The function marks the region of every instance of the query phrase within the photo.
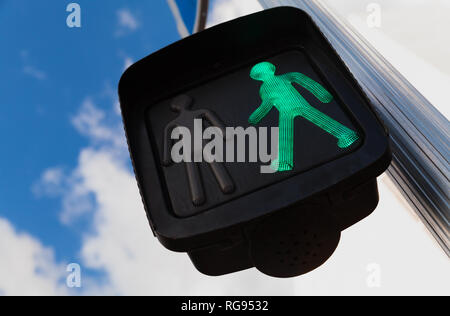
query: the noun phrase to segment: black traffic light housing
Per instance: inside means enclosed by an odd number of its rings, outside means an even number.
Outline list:
[[[341,231],[369,215],[378,203],[377,177],[388,167],[391,159],[387,131],[372,108],[369,101],[343,62],[306,12],[293,8],[283,7],[265,11],[231,21],[206,30],[171,45],[143,59],[130,67],[121,78],[119,92],[122,114],[136,177],[149,221],[155,235],[166,248],[179,252],[187,252],[198,270],[209,275],[220,275],[254,267],[271,276],[290,277],[306,273],[318,267],[328,259],[337,247]],[[191,124],[187,118],[204,117],[213,125],[249,127],[248,118],[261,103],[259,91],[261,84],[248,76],[253,66],[265,60],[277,66],[276,73],[302,72],[326,88],[335,98],[330,104],[323,104],[299,86],[295,87],[312,106],[358,133],[359,140],[347,148],[336,147],[336,139],[305,119],[297,118],[295,122],[294,168],[290,171],[261,175],[258,163],[176,164],[167,161],[167,129],[173,122]],[[278,126],[277,110],[273,108],[269,115],[260,122],[259,126]]]

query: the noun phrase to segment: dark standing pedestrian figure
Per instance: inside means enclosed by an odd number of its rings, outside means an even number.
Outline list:
[[[178,127],[186,127],[192,134],[194,130],[194,125],[195,119],[205,119],[213,126],[221,129],[225,138],[225,127],[215,114],[209,110],[203,109],[192,111],[191,108],[193,101],[191,97],[187,95],[180,95],[173,100],[171,104],[171,110],[179,114],[177,118],[169,123],[165,128],[164,139],[164,145],[163,164],[168,167],[173,163],[171,156],[172,141],[171,136],[173,130]],[[196,206],[200,206],[204,204],[206,199],[198,164],[192,159],[189,161],[184,161],[192,200],[192,203]],[[221,191],[225,194],[229,194],[233,192],[235,188],[234,184],[225,167],[222,163],[213,161],[208,163]]]

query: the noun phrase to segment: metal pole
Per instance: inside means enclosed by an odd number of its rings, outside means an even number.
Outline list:
[[[265,9],[277,6],[291,6],[299,8],[309,13],[341,57],[360,84],[382,119],[389,128],[392,142],[393,162],[387,173],[439,243],[449,257],[450,256],[449,225],[450,212],[449,205],[449,138],[450,134],[449,121],[427,100],[360,35],[350,26],[338,18],[318,0],[259,0]]]

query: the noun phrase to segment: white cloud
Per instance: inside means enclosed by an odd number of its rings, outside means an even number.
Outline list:
[[[32,190],[34,194],[38,197],[47,196],[55,196],[61,193],[61,187],[65,177],[63,169],[60,167],[54,167],[48,169],[44,171],[39,181],[33,185]]]
[[[124,71],[126,70],[134,63],[132,58],[128,57],[126,57],[124,61],[124,65],[123,69]]]
[[[93,211],[95,202],[93,200],[85,186],[79,170],[75,169],[67,178],[62,196],[62,209],[60,215],[61,221],[65,224],[70,224],[72,223],[81,216]]]
[[[32,65],[30,61],[30,55],[29,51],[25,50],[21,50],[19,54],[22,60],[23,67],[22,68],[22,72],[27,75],[31,77],[40,81],[47,79],[47,74],[43,71]]]
[[[94,207],[94,202],[85,187],[82,176],[80,174],[80,170],[75,169],[67,175],[62,168],[56,167],[54,168],[49,168],[42,173],[41,177],[32,187],[32,191],[36,197],[62,197],[62,208],[60,214],[60,221],[68,225],[72,223],[81,216],[93,211]]]
[[[61,168],[57,167],[58,168],[53,168],[46,170],[43,176],[43,179],[44,181],[53,185],[60,185],[61,181],[62,181],[63,171]]]
[[[122,9],[117,12],[117,13],[119,21],[119,25],[129,29],[131,30],[135,30],[138,28],[139,24],[137,20],[133,15],[128,9]]]
[[[360,17],[356,15],[349,15],[349,22],[359,30],[359,31],[403,76],[421,93],[447,118],[450,117],[450,108],[447,106],[448,100],[447,92],[442,88],[450,85],[450,72],[445,72],[444,67],[440,68],[432,64],[444,64],[448,63],[448,58],[423,58],[417,54],[418,50],[409,48],[405,46],[399,41],[393,39],[382,30],[374,28],[368,28],[364,20]],[[439,46],[430,43],[430,47],[435,47]],[[450,47],[447,48],[449,54],[450,52]]]
[[[208,27],[231,20],[238,17],[260,11],[262,10],[262,6],[259,4],[258,0],[217,0],[213,2],[212,9],[209,15],[207,26]]]
[[[448,19],[448,12],[449,1],[409,0],[395,1],[381,0],[377,1],[381,6],[381,28],[369,28],[366,22],[367,17],[366,4],[374,1],[348,0],[338,2],[327,0],[327,4],[342,16],[378,51],[416,88],[443,114],[448,118],[450,113],[447,94],[445,89],[450,83],[450,61],[448,57],[450,53],[450,45],[443,40],[443,30],[450,30],[450,19]]]
[[[55,167],[49,168],[42,173],[41,177],[32,187],[33,193],[38,197],[46,196],[51,197],[59,196],[62,197],[62,207],[60,215],[61,221],[65,224],[71,224],[81,216],[93,212],[95,205],[94,195],[90,193],[85,182],[83,163],[84,152],[82,149],[79,159],[79,166],[71,171],[65,173],[62,167]],[[72,124],[80,134],[86,136],[90,141],[91,147],[85,149],[90,150],[103,148],[112,154],[118,160],[123,160],[127,155],[126,144],[123,140],[123,129],[121,123],[117,119],[117,112],[109,113],[115,117],[111,118],[96,106],[91,98],[86,98],[83,102],[78,113],[71,120]],[[118,103],[114,102],[115,111]],[[109,91],[105,93],[109,98]]]
[[[44,247],[37,239],[24,233],[17,232],[14,228],[7,220],[0,218],[0,252],[1,256],[0,263],[0,295],[61,295],[68,294],[64,286],[65,266],[55,262],[53,251],[49,248]]]
[[[72,118],[72,123],[79,133],[87,137],[91,141],[91,146],[81,151],[79,159],[79,166],[66,176],[64,182],[60,186],[62,194],[62,206],[61,219],[63,223],[70,224],[80,216],[93,211],[95,206],[95,194],[91,194],[91,190],[86,182],[86,171],[84,168],[84,157],[92,150],[106,151],[117,160],[121,160],[128,155],[126,143],[123,138],[123,129],[120,121],[117,120],[116,113],[110,113],[115,117],[109,118],[107,114],[96,106],[91,98],[86,98],[82,104],[79,112],[76,116]],[[52,184],[48,181],[40,181],[47,187]],[[113,106],[116,107],[116,102]]]
[[[139,28],[140,24],[136,16],[128,9],[121,9],[117,11],[117,16],[119,29],[115,35],[120,36],[126,34],[127,32],[131,32],[135,31]]]
[[[104,143],[108,144],[113,143],[114,146],[125,147],[122,137],[123,132],[119,122],[116,122],[116,126],[113,127],[105,125],[107,120],[105,112],[98,109],[91,98],[86,98],[83,103],[79,112],[76,116],[72,118],[72,123],[78,131],[81,134],[88,137],[92,141],[98,143]]]
[[[32,66],[28,65],[26,66],[24,66],[23,70],[24,74],[28,75],[36,79],[41,81],[46,79],[47,77],[46,73]]]

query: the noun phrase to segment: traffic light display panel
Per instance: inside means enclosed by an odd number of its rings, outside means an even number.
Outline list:
[[[143,59],[130,67],[121,78],[119,92],[122,114],[135,174],[149,222],[156,237],[168,250],[187,252],[197,270],[209,275],[221,275],[254,267],[268,275],[278,277],[298,276],[313,270],[325,262],[333,253],[339,242],[342,231],[368,216],[375,210],[379,199],[376,178],[386,170],[391,160],[388,133],[359,85],[312,19],[302,10],[284,7],[264,11],[213,27],[175,43]]]
[[[149,105],[146,114],[148,132],[157,148],[160,172],[164,175],[165,183],[174,215],[182,217],[194,215],[269,185],[273,185],[287,178],[324,164],[354,151],[361,144],[364,136],[347,108],[342,102],[338,91],[333,89],[305,52],[298,50],[291,50],[272,56],[256,60],[247,66],[178,94],[154,105]],[[223,154],[224,162],[209,163],[205,161],[199,162],[164,163],[164,152],[170,154],[172,148],[166,148],[168,142],[173,145],[172,134],[167,132],[168,128],[179,126],[187,127],[191,132],[191,146],[201,134],[194,135],[194,118],[201,118],[203,122],[201,133],[202,140],[204,129],[215,124],[201,113],[209,113],[224,127],[249,129],[256,127],[246,135],[244,162],[238,162],[237,138],[234,134],[234,162],[227,158],[227,148],[226,143],[229,139],[224,138]],[[272,163],[272,168],[278,171],[273,173],[261,173],[261,165],[269,164],[259,161],[260,142],[266,142],[267,153],[272,147],[271,127],[278,127],[278,159]],[[257,161],[251,161],[250,152],[255,149],[249,143],[256,140],[258,147]],[[179,109],[174,105],[181,96],[187,97],[186,106]],[[284,84],[271,84],[270,76],[283,80]],[[188,171],[189,167],[194,174],[197,183],[191,183]],[[261,127],[267,127],[267,134],[258,133]],[[258,117],[258,110],[265,113],[263,117]],[[262,81],[266,75],[270,78],[266,82]],[[200,191],[195,198],[192,191]],[[203,140],[202,147],[209,141]],[[176,120],[182,116],[184,120]],[[261,88],[266,84],[268,88]]]

